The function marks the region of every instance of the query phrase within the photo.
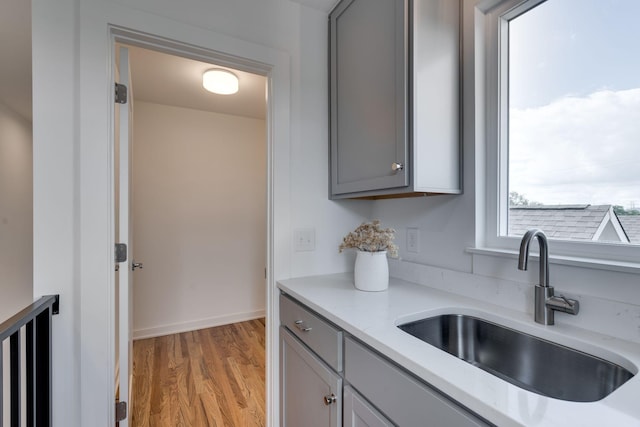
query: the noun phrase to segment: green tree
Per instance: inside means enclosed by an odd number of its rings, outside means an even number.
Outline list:
[[[523,195],[517,192],[513,191],[509,193],[509,206],[542,206],[542,204],[538,202],[532,201],[528,199]]]
[[[627,210],[623,206],[619,205],[615,205],[614,204],[613,209],[617,216],[618,215],[640,215],[640,210],[632,208]]]

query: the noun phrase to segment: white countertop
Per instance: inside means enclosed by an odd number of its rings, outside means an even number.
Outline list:
[[[640,345],[565,325],[544,326],[535,323],[530,314],[507,310],[491,304],[392,278],[387,292],[364,292],[354,289],[352,273],[282,280],[278,284],[282,290],[302,302],[340,327],[481,416],[498,426],[640,426],[640,375],[636,375],[616,391],[598,402],[570,402],[544,397],[517,387],[424,342],[398,329],[396,325],[410,321],[445,313],[469,314],[598,356],[620,365],[637,374],[640,366]]]

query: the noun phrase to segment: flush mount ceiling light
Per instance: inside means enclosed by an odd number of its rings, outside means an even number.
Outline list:
[[[210,92],[223,95],[235,94],[238,90],[239,87],[238,82],[238,77],[229,71],[221,69],[213,69],[206,71],[203,75],[203,87]]]

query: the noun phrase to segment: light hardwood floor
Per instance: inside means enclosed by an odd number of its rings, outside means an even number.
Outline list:
[[[132,427],[194,427],[223,426],[240,427],[265,425],[265,331],[264,318],[218,327],[148,339],[134,341],[133,392],[133,402],[131,412]]]

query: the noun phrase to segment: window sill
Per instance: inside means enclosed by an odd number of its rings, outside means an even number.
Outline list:
[[[576,267],[619,272],[636,274],[640,274],[640,263],[634,262],[615,261],[603,259],[565,256],[549,255],[549,264],[563,265]],[[512,259],[518,259],[519,255],[518,251],[503,249],[472,247],[465,249],[467,253]],[[536,254],[530,254],[535,260],[540,257]]]

